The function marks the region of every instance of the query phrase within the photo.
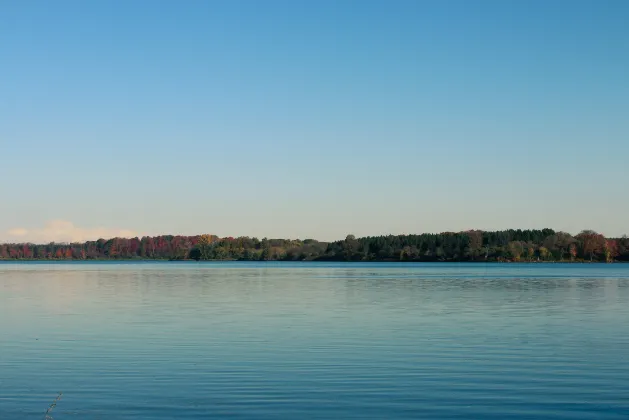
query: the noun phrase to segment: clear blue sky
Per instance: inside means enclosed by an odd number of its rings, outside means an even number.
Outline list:
[[[46,224],[57,219],[73,224],[73,229],[127,229],[140,234],[169,233],[331,238],[371,234],[551,227],[576,233],[586,227],[614,236],[629,232],[629,2],[625,1],[179,1],[0,1],[0,204],[0,240],[13,239],[8,230],[30,240],[43,240],[55,235]]]

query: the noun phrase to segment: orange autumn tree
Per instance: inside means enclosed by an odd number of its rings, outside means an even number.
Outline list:
[[[618,255],[619,254],[618,249],[618,244],[616,240],[608,239],[604,241],[604,249],[606,262],[610,263],[614,261],[614,260]]]

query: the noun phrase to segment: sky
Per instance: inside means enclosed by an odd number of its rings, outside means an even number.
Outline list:
[[[227,1],[18,1],[0,0],[0,241],[21,242],[78,241],[100,237],[169,234],[337,239],[351,233],[357,236],[449,231],[548,227],[573,233],[589,228],[613,237],[629,233],[629,24],[629,2],[620,0],[470,1],[231,0]]]

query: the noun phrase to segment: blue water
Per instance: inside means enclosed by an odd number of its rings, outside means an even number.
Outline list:
[[[51,414],[56,419],[357,419],[425,419],[434,418],[491,419],[629,419],[629,265],[499,264],[377,264],[263,263],[0,263],[0,420],[40,419],[60,391],[64,394]]]

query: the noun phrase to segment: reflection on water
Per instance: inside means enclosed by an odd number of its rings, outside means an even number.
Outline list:
[[[54,412],[55,419],[330,418],[468,418],[629,419],[629,265],[485,264],[137,263],[12,264],[3,262],[0,266],[0,420],[40,418],[59,390],[65,393]]]

